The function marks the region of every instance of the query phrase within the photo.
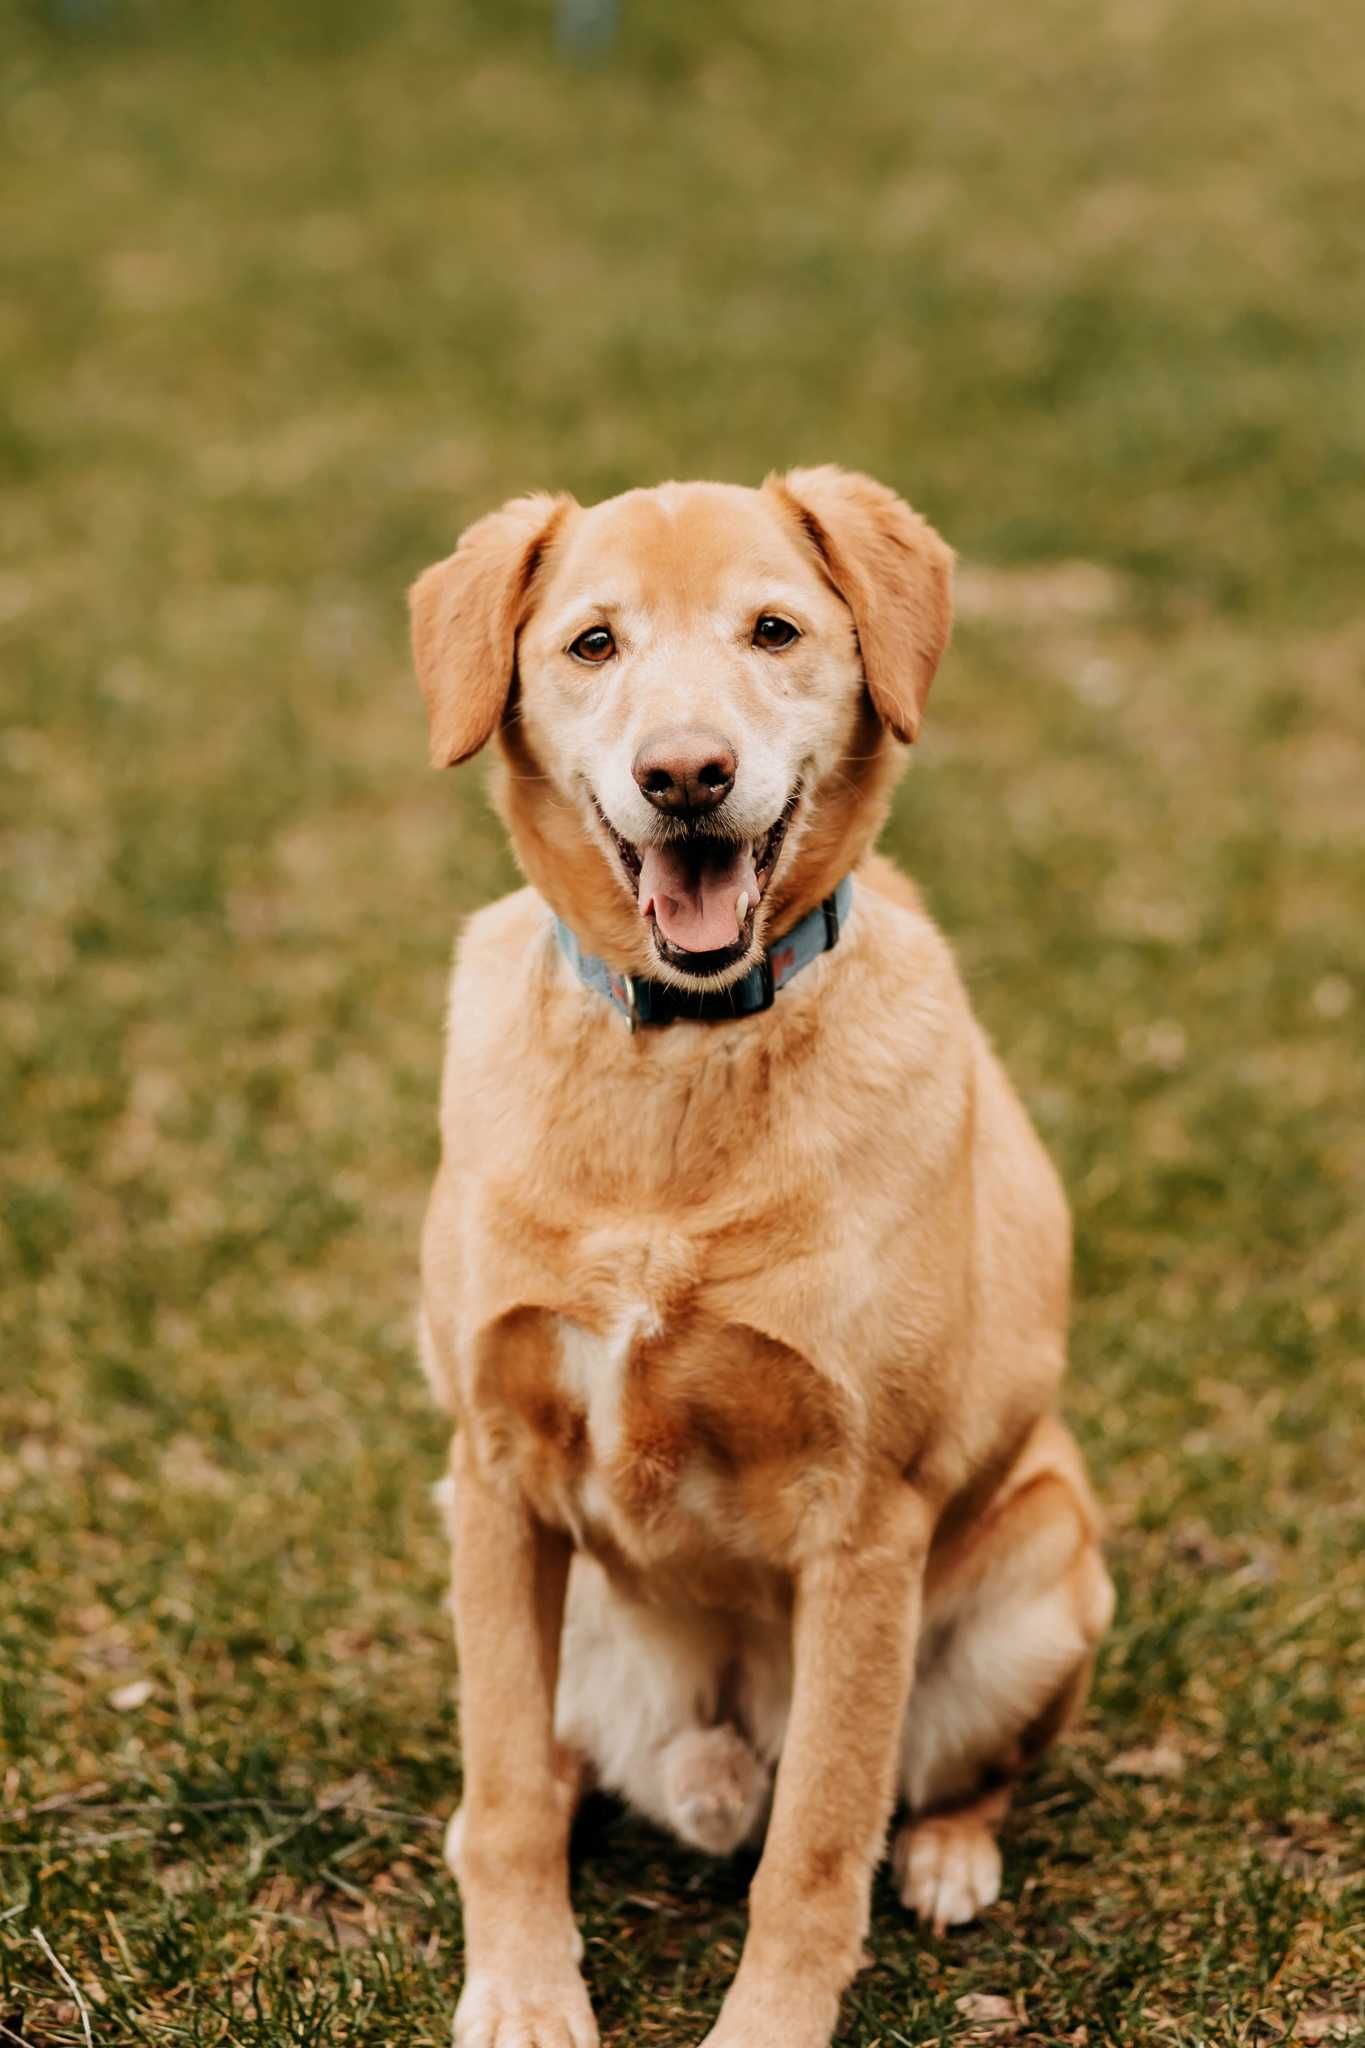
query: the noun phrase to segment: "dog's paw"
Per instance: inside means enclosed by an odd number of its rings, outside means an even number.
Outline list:
[[[994,1835],[976,1814],[963,1812],[909,1822],[899,1831],[892,1849],[892,1862],[902,1903],[940,1935],[947,1927],[967,1924],[997,1900],[1001,1889],[1002,1857]]]
[[[453,2048],[598,2048],[599,2038],[585,1988],[576,1974],[558,1983],[540,1986],[533,1970],[508,1976],[477,1974],[467,1980],[456,2011],[453,2029]]]
[[[663,1758],[663,1786],[671,1826],[685,1843],[714,1855],[730,1854],[748,1838],[760,1818],[769,1788],[769,1773],[732,1725],[686,1730],[671,1741]]]

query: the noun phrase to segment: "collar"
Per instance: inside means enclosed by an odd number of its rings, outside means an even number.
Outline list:
[[[628,1020],[632,1031],[641,1025],[661,1025],[676,1021],[731,1021],[768,1010],[778,991],[807,965],[837,944],[852,907],[853,884],[851,875],[780,940],[740,980],[713,992],[689,991],[661,982],[615,972],[600,957],[584,952],[572,930],[559,918],[554,922],[558,944],[584,985],[607,998]]]

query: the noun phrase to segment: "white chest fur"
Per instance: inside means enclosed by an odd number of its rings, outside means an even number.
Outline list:
[[[559,1380],[564,1393],[586,1417],[588,1461],[578,1488],[578,1502],[582,1513],[601,1522],[607,1519],[607,1504],[602,1475],[620,1447],[626,1377],[633,1348],[640,1340],[658,1336],[661,1327],[655,1312],[647,1303],[637,1302],[625,1306],[605,1333],[595,1332],[566,1318],[558,1318]]]

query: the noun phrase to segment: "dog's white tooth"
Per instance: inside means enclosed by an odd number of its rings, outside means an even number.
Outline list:
[[[737,924],[742,927],[748,912],[750,901],[748,892],[741,892],[736,901],[736,914]]]

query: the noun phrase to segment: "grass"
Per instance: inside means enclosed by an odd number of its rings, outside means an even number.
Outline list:
[[[890,834],[958,945],[977,1000],[1064,1171],[1077,1211],[1079,1293],[1069,1405],[1110,1508],[1121,1607],[1084,1730],[1035,1777],[1009,1840],[1006,1901],[987,1924],[940,1944],[909,1930],[885,1887],[841,2039],[861,2046],[987,2037],[969,1994],[1020,2001],[990,2038],[1051,2045],[1365,2039],[1365,1513],[1365,1062],[1365,650],[1359,544],[1365,510],[1365,48],[1349,8],[1252,0],[1053,0],[961,10],[630,1],[611,62],[577,71],[556,56],[547,5],[28,6],[0,25],[0,916],[0,1815],[0,2042],[367,2047],[444,2042],[460,1968],[460,1914],[437,1850],[458,1777],[440,1537],[426,1494],[443,1449],[411,1356],[416,1233],[432,1156],[442,982],[454,918],[512,879],[476,770],[431,777],[404,647],[403,586],[477,510],[537,482],[599,495],[636,480],[839,458],[896,480],[964,551],[962,624]],[[694,2043],[735,1964],[747,1880],[598,1815],[576,1879],[594,1993],[608,2043]]]

